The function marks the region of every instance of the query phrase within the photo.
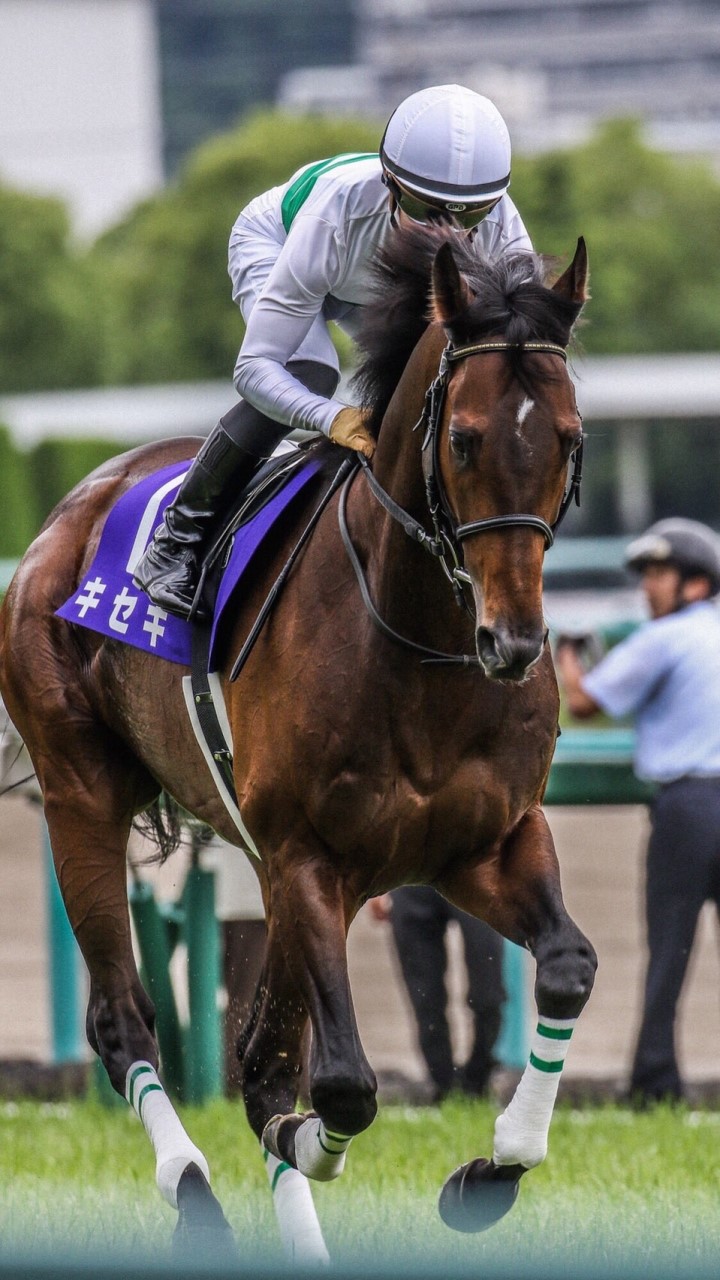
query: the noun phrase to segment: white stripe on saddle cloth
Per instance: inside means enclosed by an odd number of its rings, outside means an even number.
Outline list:
[[[178,488],[184,479],[187,472],[183,472],[157,489],[149,500],[142,515],[128,559],[126,567],[127,571],[132,574],[144,552],[156,526],[158,509],[164,497],[169,493]]]

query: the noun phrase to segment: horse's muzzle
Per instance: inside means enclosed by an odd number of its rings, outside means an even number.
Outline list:
[[[516,634],[501,626],[492,628],[480,625],[476,631],[476,646],[479,659],[486,676],[492,679],[519,682],[525,679],[531,670],[541,657],[547,637],[547,630],[526,634]]]

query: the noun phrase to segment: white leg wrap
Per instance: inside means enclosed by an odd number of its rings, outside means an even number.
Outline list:
[[[326,1131],[319,1117],[310,1117],[298,1128],[295,1138],[295,1156],[298,1170],[307,1177],[320,1181],[330,1181],[339,1176],[344,1169],[347,1149],[351,1141],[351,1137]]]
[[[308,1267],[329,1265],[330,1260],[317,1216],[309,1183],[304,1175],[267,1151],[263,1151],[283,1247],[289,1260]]]
[[[181,1176],[189,1162],[195,1162],[209,1182],[209,1168],[203,1154],[190,1140],[160,1082],[155,1070],[148,1062],[138,1061],[131,1066],[126,1076],[126,1098],[143,1123],[156,1155],[156,1181],[161,1194],[172,1207],[177,1209],[177,1188]]]
[[[543,1161],[547,1153],[548,1134],[559,1085],[560,1076],[576,1019],[562,1020],[541,1016],[532,1041],[529,1060],[515,1093],[504,1112],[498,1117],[495,1125],[493,1160],[496,1165],[521,1164],[530,1169]]]

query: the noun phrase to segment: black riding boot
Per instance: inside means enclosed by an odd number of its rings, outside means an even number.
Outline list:
[[[164,520],[134,571],[133,581],[146,592],[152,602],[174,615],[186,619],[201,613],[195,602],[204,553],[229,500],[249,482],[262,459],[268,457],[287,432],[287,428],[271,420],[244,400],[226,413],[203,444],[182,483],[175,498],[165,511]],[[337,372],[328,366],[306,361],[295,361],[287,367],[297,379],[315,393],[331,397],[337,384]]]
[[[203,552],[210,532],[214,529],[223,498],[232,483],[232,492],[238,492],[251,478],[258,464],[258,458],[237,445],[228,434],[221,420],[199,450],[173,501],[166,510],[163,520],[133,574],[133,582],[145,591],[154,604],[177,616],[188,619],[192,615],[201,569]]]

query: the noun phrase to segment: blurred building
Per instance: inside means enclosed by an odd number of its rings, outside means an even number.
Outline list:
[[[579,141],[599,119],[621,115],[644,118],[651,142],[673,150],[699,150],[720,154],[720,4],[715,0],[538,0],[355,0],[357,35],[355,55],[345,81],[340,68],[324,71],[317,65],[290,73],[280,86],[280,104],[297,109],[335,109],[341,96],[346,110],[385,116],[402,97],[427,83],[461,82],[494,98],[510,124],[516,146],[525,152]]]
[[[91,237],[161,185],[163,180],[160,87],[154,4],[149,0],[0,0],[0,45],[4,57],[0,77],[0,182],[42,194],[58,195],[67,202],[77,232]]]
[[[248,108],[276,103],[287,109],[365,115],[381,121],[404,95],[427,83],[459,80],[492,96],[508,119],[516,148],[526,152],[579,141],[600,118],[622,114],[644,117],[650,142],[672,150],[698,150],[720,157],[720,3],[716,0],[440,0],[0,0],[0,36],[4,58],[0,87],[0,182],[65,198],[78,232],[89,237],[109,226],[175,172],[184,155],[210,135],[233,126]]]
[[[184,154],[213,133],[232,127],[247,109],[275,103],[281,81],[294,68],[312,64],[320,67],[324,77],[332,76],[331,67],[351,63],[355,57],[356,37],[355,0],[155,0],[159,32],[165,140],[164,150],[167,173],[173,174]],[[326,91],[330,94],[330,81],[325,79]]]

